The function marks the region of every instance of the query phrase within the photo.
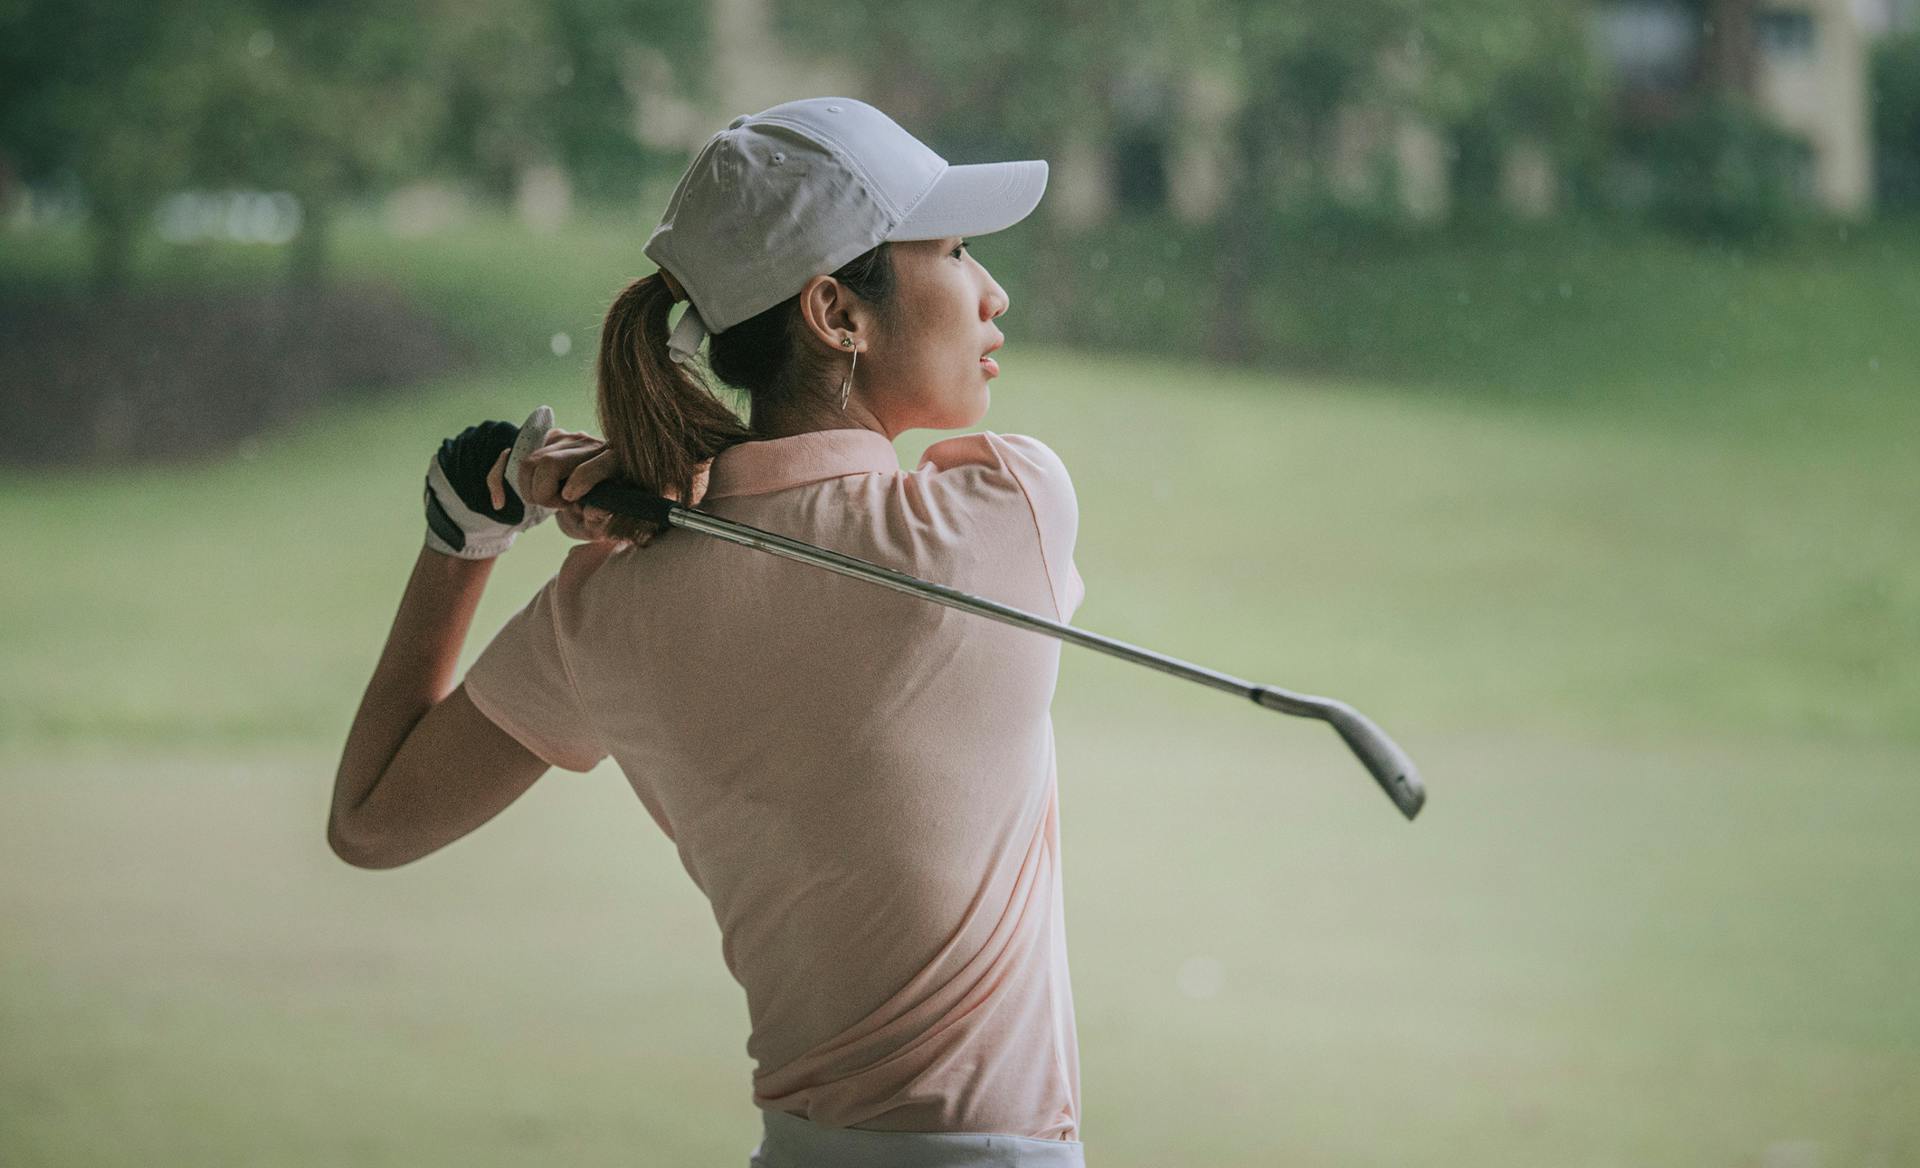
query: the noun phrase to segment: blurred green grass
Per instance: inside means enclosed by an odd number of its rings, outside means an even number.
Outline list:
[[[1066,892],[1090,1154],[1103,1164],[1760,1165],[1777,1145],[1813,1141],[1823,1164],[1908,1164],[1920,1150],[1912,1099],[1920,1079],[1910,823],[1920,806],[1911,750],[1728,739],[1656,746],[1511,733],[1422,732],[1408,739],[1436,785],[1427,817],[1405,826],[1326,735],[1286,729],[1197,691],[1096,697],[1072,669],[1058,699]],[[320,843],[330,756],[278,748],[13,761],[0,831],[0,884],[11,943],[0,951],[0,1144],[9,1163],[737,1164],[754,1143],[742,995],[724,975],[711,914],[615,770],[550,778],[475,837],[399,874],[358,873],[335,862]]]
[[[1628,289],[1596,284],[1594,316],[1524,295],[1451,351],[1446,309],[1422,332],[1424,290],[1466,277],[1502,288],[1497,248],[1469,264],[1435,242],[1389,263],[1383,307],[1329,274],[1325,313],[1388,334],[1372,364],[1336,353],[1312,376],[1219,370],[1187,359],[1034,345],[1019,330],[1030,282],[1009,262],[1008,343],[988,427],[1043,436],[1075,472],[1088,599],[1076,623],[1251,678],[1344,697],[1381,720],[1425,767],[1434,803],[1407,827],[1327,731],[1069,648],[1056,702],[1070,927],[1090,1152],[1101,1164],[1766,1164],[1811,1143],[1823,1165],[1920,1161],[1920,1012],[1908,987],[1920,953],[1909,824],[1920,809],[1920,520],[1910,456],[1913,381],[1855,377],[1859,338],[1872,338],[1885,370],[1920,370],[1898,266],[1874,248],[1717,261],[1681,246],[1628,238],[1587,269],[1652,272]],[[516,417],[542,400],[584,427],[593,324],[621,280],[640,273],[641,226],[600,220],[540,239],[486,220],[438,237],[393,241],[363,223],[342,238],[347,271],[406,282],[488,348],[489,371],[316,416],[206,466],[0,475],[10,569],[0,577],[0,766],[12,806],[0,820],[0,1161],[30,1163],[739,1163],[754,1143],[742,998],[725,976],[711,915],[614,770],[551,778],[476,837],[400,874],[358,874],[330,858],[320,837],[332,764],[422,535],[412,499],[433,442],[479,416]],[[564,540],[535,531],[495,573],[467,656],[555,568]],[[265,257],[236,251],[152,256],[148,278],[261,279]],[[1744,303],[1767,305],[1713,367],[1687,363],[1729,283]],[[37,239],[0,265],[22,280],[63,271],[62,241]],[[1563,236],[1537,239],[1531,263],[1547,273]],[[935,433],[900,440],[908,465]]]
[[[1814,225],[1736,245],[1689,241],[1613,220],[1574,220],[1543,224],[1507,223],[1441,232],[1336,223],[1278,221],[1262,237],[1251,300],[1255,356],[1276,369],[1522,406],[1531,413],[1570,412],[1594,423],[1792,435],[1817,427],[1870,440],[1878,425],[1920,422],[1912,387],[1920,382],[1920,348],[1908,323],[1920,316],[1920,222]],[[1212,263],[1220,245],[1206,231],[1150,217],[1126,218],[1074,237],[1062,279],[1072,302],[1031,305],[1079,348],[1199,358],[1213,327]],[[1040,259],[1023,241],[991,235],[980,241],[979,256],[1021,286],[1035,286]]]
[[[1883,445],[1832,448],[1810,438],[1802,460],[1782,460],[1774,444],[1577,428],[1433,396],[1363,393],[1225,372],[1202,379],[1175,365],[1010,346],[990,425],[1045,436],[1073,467],[1082,501],[1081,568],[1091,587],[1080,623],[1247,676],[1338,695],[1441,726],[1522,725],[1617,733],[1800,733],[1920,742],[1920,514],[1907,458]],[[7,573],[0,592],[9,669],[0,678],[0,740],[17,745],[87,741],[331,740],[350,713],[386,627],[364,618],[395,597],[421,533],[404,502],[425,465],[422,438],[548,401],[566,424],[590,425],[578,361],[564,360],[317,416],[295,433],[262,438],[247,457],[195,470],[132,469],[114,476],[13,476],[9,547],[35,571]],[[552,566],[562,539],[542,530],[500,572],[482,620],[502,618]],[[934,434],[903,436],[907,460]]]

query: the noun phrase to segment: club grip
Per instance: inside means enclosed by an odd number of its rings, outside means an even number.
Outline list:
[[[1425,788],[1410,757],[1374,723],[1344,703],[1331,702],[1324,715],[1407,819],[1413,820],[1425,803]]]
[[[604,481],[597,484],[581,497],[581,502],[602,508],[615,514],[650,521],[664,529],[670,522],[670,516],[676,505],[673,501],[631,484],[613,481]]]

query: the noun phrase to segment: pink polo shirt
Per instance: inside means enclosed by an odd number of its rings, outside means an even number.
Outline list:
[[[1077,1140],[1080,1103],[1076,1034],[1063,921],[1055,750],[1050,713],[1061,647],[1059,641],[697,533],[676,530],[637,550],[578,545],[553,579],[503,626],[464,679],[480,711],[553,766],[584,772],[611,754],[713,908],[728,969],[747,992],[755,1104],[831,1127],[1000,1133]],[[1085,592],[1072,560],[1078,508],[1065,466],[1045,444],[1023,435],[971,434],[934,443],[914,472],[902,471],[892,443],[872,430],[840,429],[743,444],[717,456],[701,509],[1065,621]]]

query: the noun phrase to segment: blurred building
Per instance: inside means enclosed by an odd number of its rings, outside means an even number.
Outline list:
[[[1856,18],[1862,29],[1871,36],[1908,31],[1920,28],[1920,0],[1856,0],[1853,5]]]
[[[685,96],[697,88],[676,73],[676,63],[657,49],[637,62],[638,107],[647,113],[634,130],[641,141],[660,149],[684,148],[690,155],[733,118],[807,95],[842,94],[853,96],[865,88],[852,61],[801,56],[775,33],[771,0],[708,0],[706,7],[713,46],[711,75],[703,80],[713,100],[711,107]]]
[[[1701,5],[1680,0],[1600,0],[1593,8],[1594,45],[1611,72],[1622,117],[1629,124],[1655,124],[1685,108],[1707,91],[1718,90],[1749,100],[1781,127],[1803,138],[1808,148],[1804,189],[1809,200],[1831,213],[1858,216],[1870,208],[1873,172],[1868,101],[1869,38],[1863,26],[1863,10],[1878,9],[1867,17],[1886,27],[1899,17],[1900,0],[1783,0],[1762,4],[1720,4],[1721,27],[1701,18]]]
[[[1714,90],[1733,90],[1807,145],[1800,190],[1808,201],[1833,214],[1857,217],[1871,209],[1873,166],[1868,99],[1870,39],[1920,21],[1920,0],[1591,0],[1590,38],[1625,126],[1656,125]],[[1126,211],[1168,211],[1190,222],[1207,222],[1219,213],[1236,156],[1230,140],[1239,96],[1232,81],[1199,70],[1182,78],[1116,77],[1112,90],[1113,127],[1098,134],[1063,134],[1052,161],[1049,212],[1082,227]],[[1287,160],[1270,179],[1283,196],[1293,187],[1417,220],[1444,220],[1460,194],[1461,145],[1442,128],[1422,120],[1395,96],[1418,87],[1417,64],[1388,60],[1381,69],[1381,86],[1398,92],[1342,109],[1326,157]],[[709,8],[717,71],[709,80],[714,109],[682,97],[688,88],[667,59],[640,62],[640,86],[647,117],[635,132],[651,146],[695,150],[729,118],[805,94],[872,92],[856,58],[801,57],[775,34],[770,0],[712,0]],[[1525,218],[1551,216],[1566,202],[1550,140],[1521,133],[1498,142],[1491,196]],[[888,108],[906,122],[925,117],[905,94]]]
[[[1868,88],[1871,38],[1920,22],[1920,0],[1718,0],[1592,0],[1589,37],[1625,133],[1657,127],[1719,91],[1739,98],[1806,145],[1795,184],[1804,200],[1834,215],[1861,216],[1872,208],[1873,166]],[[1229,136],[1240,98],[1230,81],[1199,71],[1171,86],[1115,83],[1116,131],[1112,142],[1085,142],[1056,174],[1075,190],[1060,200],[1072,221],[1096,222],[1114,209],[1167,210],[1191,222],[1205,222],[1217,215],[1226,191],[1225,173],[1235,162]],[[1461,196],[1462,144],[1445,130],[1408,111],[1418,104],[1393,98],[1418,87],[1417,66],[1406,60],[1383,61],[1378,100],[1355,102],[1340,111],[1326,156],[1289,161],[1270,181],[1285,199],[1290,188],[1317,191],[1356,208],[1390,209],[1418,221],[1445,219]],[[1521,217],[1546,217],[1564,206],[1564,182],[1547,137],[1519,132],[1496,144],[1490,195]],[[1745,19],[1715,34],[1708,7],[1718,16],[1743,13]]]

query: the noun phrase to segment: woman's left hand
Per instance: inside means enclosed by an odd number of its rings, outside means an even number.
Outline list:
[[[510,547],[518,533],[542,522],[553,512],[500,487],[534,448],[551,425],[551,411],[543,405],[518,428],[505,421],[489,421],[470,427],[443,442],[429,462],[424,491],[428,548],[448,556],[475,560],[496,557]]]

